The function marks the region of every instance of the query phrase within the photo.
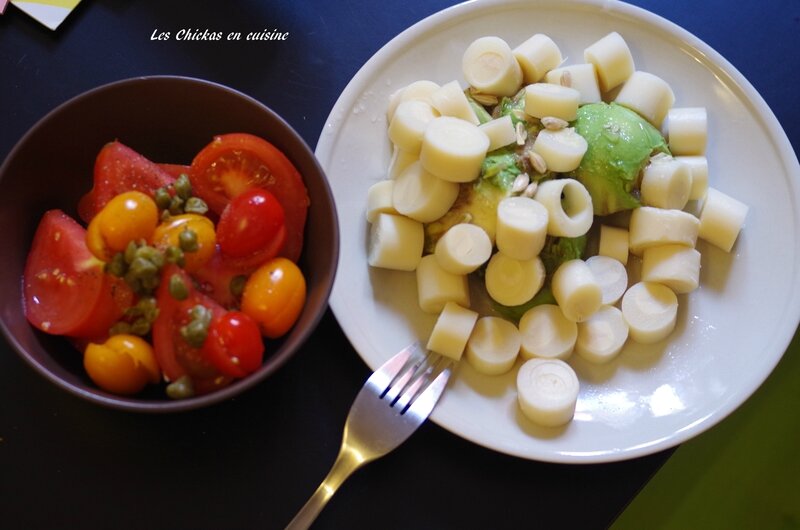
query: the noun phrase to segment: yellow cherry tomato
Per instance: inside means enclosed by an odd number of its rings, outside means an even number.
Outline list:
[[[120,194],[111,199],[91,221],[87,230],[87,245],[90,251],[101,260],[110,261],[115,253],[124,251],[130,241],[147,240],[151,237],[158,223],[158,208],[152,198],[140,191],[128,191]]]
[[[90,343],[87,347],[84,354],[84,367],[93,382],[106,391],[117,394],[126,395],[135,394],[142,390],[147,383],[159,383],[161,375],[152,347],[143,339],[134,335],[121,334],[112,336],[103,344]]]
[[[171,246],[182,248],[185,260],[184,269],[189,272],[197,271],[210,260],[215,251],[216,237],[213,222],[205,216],[196,214],[182,214],[170,218],[156,227],[152,237],[152,244],[162,249]],[[194,240],[195,244],[191,247],[182,246],[182,241]]]
[[[302,272],[294,262],[282,257],[278,257],[266,262],[248,278],[242,296],[241,310],[258,323],[263,335],[270,338],[277,338],[285,334],[296,322],[304,306],[306,295],[306,283]]]

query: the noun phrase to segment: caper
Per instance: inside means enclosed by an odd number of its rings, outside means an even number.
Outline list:
[[[148,311],[157,307],[157,302],[154,297],[150,296],[151,297],[144,297],[139,300],[136,305],[141,309],[143,313]]]
[[[127,267],[122,253],[116,253],[113,257],[111,261],[106,264],[106,271],[113,275],[117,277],[122,277],[125,275]]]
[[[187,227],[179,234],[179,245],[181,249],[185,252],[193,252],[197,251],[199,247],[197,235],[195,232]]]
[[[204,322],[200,320],[192,320],[190,323],[180,328],[180,333],[189,345],[195,348],[200,348],[206,340],[208,332],[208,325]]]
[[[160,309],[156,306],[151,309],[146,310],[144,314],[144,316],[150,323],[154,322],[158,317]]]
[[[130,327],[130,333],[136,335],[143,336],[150,332],[151,324],[144,317],[136,319]]]
[[[170,204],[168,210],[170,214],[175,215],[180,215],[183,211],[184,199],[177,195],[176,195],[171,198]]]
[[[237,298],[241,296],[244,290],[247,279],[247,276],[243,275],[237,275],[231,279],[229,285],[229,289],[232,295]]]
[[[150,296],[140,298],[138,303],[134,306],[138,312],[137,317],[139,314],[151,322],[154,321],[158,313],[158,307],[156,299]]]
[[[169,220],[171,216],[171,215],[168,209],[164,209],[161,213],[160,220],[161,222],[165,222]]]
[[[142,279],[155,276],[158,272],[158,267],[150,260],[140,257],[136,257],[130,265],[129,272],[133,274],[135,278]]]
[[[138,248],[135,254],[135,258],[141,258],[145,259],[149,261],[158,268],[162,267],[164,263],[164,256],[159,250],[154,247],[147,245]]]
[[[203,215],[208,212],[208,207],[206,203],[201,199],[197,197],[191,197],[186,200],[184,208],[185,213],[193,213]]]
[[[140,279],[130,270],[125,274],[124,280],[135,294],[143,294],[144,292]]]
[[[190,313],[192,320],[186,325],[180,328],[181,335],[188,344],[195,348],[199,348],[203,345],[208,333],[208,329],[211,319],[211,311],[204,306],[199,304],[191,308]]]
[[[185,200],[192,196],[192,187],[191,182],[187,174],[181,174],[176,180],[174,184],[175,191],[178,196]]]
[[[166,386],[166,392],[169,398],[176,399],[183,399],[193,397],[194,393],[192,381],[188,375],[184,375],[175,381]]]
[[[169,288],[169,292],[171,296],[175,299],[180,301],[185,300],[188,296],[189,292],[188,287],[185,283],[182,278],[179,274],[174,274],[170,277]]]
[[[109,335],[128,334],[131,332],[131,326],[128,322],[120,321],[113,325],[109,330]]]
[[[130,241],[127,246],[124,252],[124,260],[126,264],[130,264],[134,260],[136,256],[136,252],[138,248],[136,243],[134,241]]]
[[[165,262],[164,253],[159,250],[155,249],[155,251],[150,261],[158,268],[160,269],[164,266]],[[154,247],[149,247],[152,248]]]
[[[168,209],[171,201],[171,197],[166,188],[158,188],[154,193],[154,199],[157,206],[160,210]]]
[[[157,274],[152,276],[146,276],[141,279],[141,283],[143,288],[146,292],[151,292],[157,288],[160,283],[160,278]]]
[[[180,266],[184,266],[184,254],[182,250],[177,247],[171,246],[166,249],[165,254],[165,258],[166,262],[176,264]]]
[[[211,319],[211,311],[203,305],[199,304],[191,308],[190,314],[194,320],[200,321],[207,325]]]

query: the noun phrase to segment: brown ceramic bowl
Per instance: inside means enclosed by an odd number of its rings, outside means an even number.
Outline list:
[[[297,350],[315,328],[326,309],[338,259],[338,224],[329,184],[312,151],[291,126],[263,104],[239,92],[214,83],[184,77],[158,76],[129,79],[98,87],[64,103],[39,121],[16,145],[0,168],[0,246],[0,321],[7,340],[36,371],[65,390],[100,405],[141,412],[168,412],[192,409],[225,400],[261,382],[283,365]],[[311,201],[306,229],[304,251],[299,264],[307,280],[308,299],[298,322],[282,340],[269,342],[263,365],[258,371],[215,393],[174,401],[166,397],[163,386],[152,386],[136,397],[121,397],[99,390],[83,371],[81,353],[63,338],[46,335],[29,325],[22,312],[21,279],[26,258],[38,221],[46,210],[60,208],[77,219],[76,209],[80,196],[91,188],[94,159],[104,143],[117,139],[156,162],[190,163],[194,155],[216,135],[231,132],[247,132],[263,137],[283,151],[303,175]]]

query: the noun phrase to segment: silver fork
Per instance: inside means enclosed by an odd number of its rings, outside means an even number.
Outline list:
[[[407,347],[386,362],[371,375],[356,397],[347,417],[340,451],[330,471],[312,496],[288,525],[287,530],[307,529],[312,523],[343,482],[358,468],[392,451],[408,438],[428,417],[442,394],[451,373],[450,360],[429,352],[426,354],[420,344],[416,343]]]

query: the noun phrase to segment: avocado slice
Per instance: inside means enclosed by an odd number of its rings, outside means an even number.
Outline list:
[[[595,215],[605,215],[638,207],[640,203],[635,193],[640,173],[653,154],[660,152],[670,154],[666,141],[658,130],[632,110],[613,103],[594,103],[581,106],[573,125],[577,133],[586,139],[588,147],[579,167],[570,175],[582,183],[591,195]]]
[[[511,188],[516,177],[520,172],[513,149],[503,148],[493,152],[484,160],[480,177],[472,182],[460,184],[459,194],[450,210],[441,218],[425,225],[425,253],[432,253],[439,238],[453,225],[466,222],[478,225],[486,231],[492,241],[495,239],[497,208],[501,200],[511,195]]]

